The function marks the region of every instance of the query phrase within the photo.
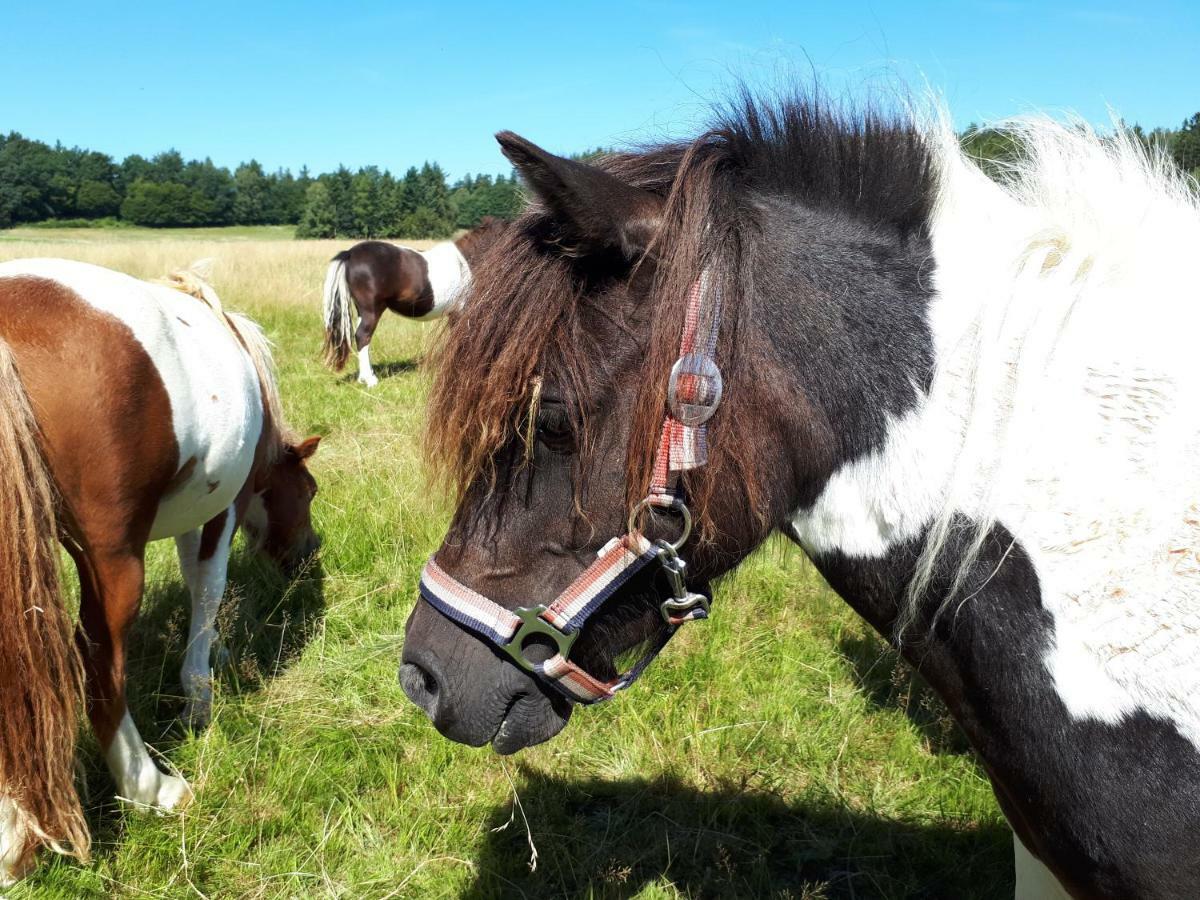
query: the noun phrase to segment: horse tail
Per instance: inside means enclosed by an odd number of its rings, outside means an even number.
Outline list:
[[[74,637],[73,621],[64,604],[60,584],[58,493],[43,455],[39,430],[8,344],[0,339],[0,504],[0,824],[7,824],[9,841],[0,841],[0,874],[22,871],[39,845],[86,860],[91,842],[74,781],[77,723],[84,696],[83,666]]]
[[[332,258],[326,273],[323,292],[323,309],[325,332],[323,351],[325,363],[336,371],[340,371],[345,365],[351,353],[353,330],[351,307],[353,302],[347,275],[347,265],[350,255],[349,251],[342,251]]]

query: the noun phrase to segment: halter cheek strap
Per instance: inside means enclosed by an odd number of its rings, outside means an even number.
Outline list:
[[[686,563],[677,553],[690,535],[691,518],[680,492],[679,477],[682,472],[705,464],[707,457],[706,423],[715,411],[722,394],[721,376],[714,359],[720,316],[720,294],[711,289],[707,269],[690,288],[679,358],[671,371],[668,387],[668,412],[664,421],[649,496],[632,510],[628,532],[603,546],[595,559],[549,606],[538,605],[510,610],[455,580],[431,558],[422,573],[419,595],[441,613],[504,651],[517,663],[576,702],[588,704],[606,700],[633,683],[685,622],[708,617],[709,599],[686,588]],[[570,651],[586,621],[637,574],[656,561],[670,583],[672,596],[659,605],[666,627],[640,660],[626,673],[608,681],[597,679],[569,659]],[[648,540],[635,528],[638,515],[647,506],[671,508],[683,517],[683,533],[674,543]],[[536,637],[546,638],[556,647],[553,655],[539,663],[526,656],[527,643]]]

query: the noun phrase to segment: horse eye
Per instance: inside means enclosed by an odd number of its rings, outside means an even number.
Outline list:
[[[567,452],[573,448],[574,432],[565,406],[558,404],[544,404],[538,412],[536,422],[536,433],[538,441],[551,450],[557,452]]]

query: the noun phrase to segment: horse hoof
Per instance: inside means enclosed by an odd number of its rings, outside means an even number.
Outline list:
[[[231,653],[223,642],[218,642],[214,645],[212,658],[214,670],[230,670],[233,666],[233,659]]]
[[[174,776],[163,775],[155,805],[156,809],[161,812],[178,811],[188,806],[194,800],[194,794],[189,784],[182,778]]]
[[[0,892],[2,892],[17,885],[22,880],[31,873],[35,866],[35,853],[25,853],[11,865],[0,862]],[[1,898],[6,895],[0,893]]]
[[[188,702],[181,714],[180,719],[186,728],[198,733],[206,729],[211,722],[212,714],[212,704],[210,699],[193,699]]]
[[[366,379],[360,378],[358,382],[368,388],[372,388],[378,385],[378,377],[372,376]]]

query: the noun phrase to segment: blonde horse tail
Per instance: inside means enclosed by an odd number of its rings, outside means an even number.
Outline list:
[[[351,353],[353,330],[351,307],[353,303],[347,276],[348,251],[343,251],[335,256],[327,269],[323,293],[323,308],[325,335],[323,351],[325,363],[336,371],[340,371],[345,365]]]
[[[0,506],[0,878],[24,871],[39,845],[86,860],[91,842],[74,780],[77,724],[84,697],[83,665],[74,639],[74,624],[65,607],[60,586],[57,491],[44,458],[37,424],[8,344],[0,339]]]

